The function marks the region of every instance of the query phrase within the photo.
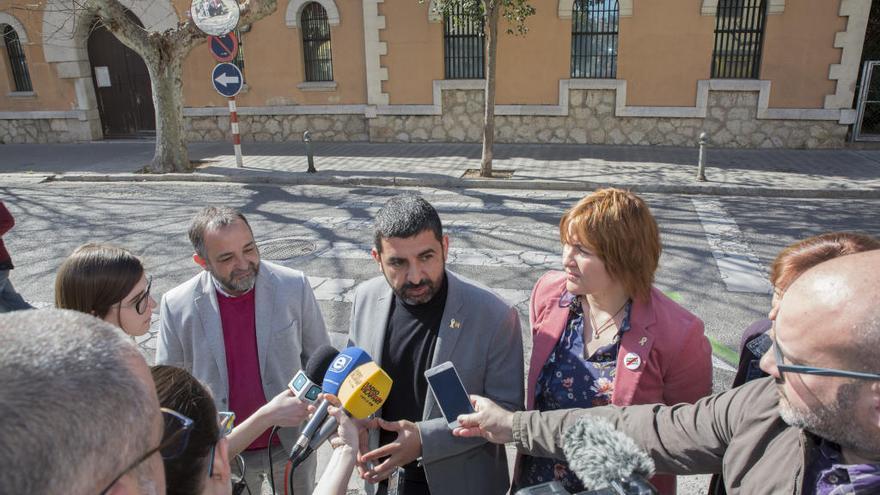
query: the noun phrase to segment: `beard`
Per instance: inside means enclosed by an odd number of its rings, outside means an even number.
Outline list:
[[[445,256],[443,259],[443,268],[439,276],[435,281],[425,277],[417,283],[406,282],[400,286],[395,286],[385,271],[384,267],[382,267],[383,274],[396,297],[410,305],[415,305],[424,304],[430,301],[438,293],[442,286],[445,275]]]
[[[218,281],[225,291],[232,293],[243,293],[250,290],[254,287],[259,268],[257,263],[249,263],[248,269],[244,270],[233,270],[228,277],[221,277],[211,267],[209,270],[213,277]]]
[[[791,426],[808,431],[824,439],[835,443],[842,447],[861,452],[871,452],[876,449],[878,440],[875,433],[867,431],[861,426],[856,417],[857,410],[856,405],[862,383],[849,383],[843,385],[839,388],[833,404],[823,405],[808,409],[800,409],[793,406],[787,398],[781,386],[779,388],[779,413],[784,422]]]
[[[392,289],[395,295],[409,305],[415,305],[427,303],[434,297],[439,290],[441,284],[429,279],[423,279],[415,284],[408,282],[404,283],[401,287]]]

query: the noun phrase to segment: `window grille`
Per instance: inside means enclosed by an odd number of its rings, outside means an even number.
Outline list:
[[[573,5],[572,22],[571,78],[615,78],[617,61],[619,5],[618,0],[576,0]]]
[[[32,91],[32,85],[24,52],[18,34],[11,25],[5,25],[2,30],[9,61],[14,84],[15,91],[22,92],[27,92]]]
[[[755,79],[759,78],[767,5],[767,0],[719,0],[717,10],[715,36],[711,73],[711,78],[732,78]]]
[[[330,28],[326,11],[318,2],[311,2],[304,7],[301,16],[301,25],[303,45],[306,81],[333,81]]]
[[[481,15],[472,15],[459,5],[454,5],[450,13],[444,19],[444,51],[445,79],[484,79],[484,40],[483,19]]]
[[[238,67],[242,74],[243,79],[242,84],[246,78],[245,75],[245,63],[243,34],[239,28],[236,28],[234,31],[235,36],[238,41],[238,50],[235,56],[231,62]]]

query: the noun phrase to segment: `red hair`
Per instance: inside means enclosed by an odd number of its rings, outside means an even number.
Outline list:
[[[647,204],[632,192],[614,188],[598,189],[584,198],[562,216],[559,227],[561,241],[566,244],[580,243],[590,247],[602,261],[608,274],[623,285],[628,294],[637,299],[649,297],[655,272],[658,266],[661,249],[659,230]]]

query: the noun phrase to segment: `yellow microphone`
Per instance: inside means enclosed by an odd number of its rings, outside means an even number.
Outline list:
[[[352,371],[345,379],[340,387],[338,396],[344,409],[353,417],[357,419],[364,419],[376,412],[387,399],[393,382],[389,375],[374,362],[370,361],[361,365]]]
[[[368,361],[358,366],[343,379],[337,394],[345,413],[356,419],[365,419],[377,411],[387,399],[393,382],[389,375],[373,361]],[[328,417],[321,425],[317,432],[308,443],[306,448],[299,455],[292,458],[293,466],[297,466],[302,462],[337,430],[337,420],[333,417]]]

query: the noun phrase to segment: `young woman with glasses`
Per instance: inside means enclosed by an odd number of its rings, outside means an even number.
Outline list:
[[[188,372],[180,368],[163,365],[158,365],[151,368],[160,404],[164,408],[172,409],[192,419],[192,426],[185,449],[171,457],[163,455],[166,475],[166,495],[225,495],[231,493],[231,471],[229,461],[234,455],[230,447],[233,442],[246,446],[264,430],[244,424],[233,429],[234,414],[226,412],[217,412],[213,398],[207,388]],[[330,439],[331,446],[335,449],[322,477],[312,495],[342,495],[346,493],[348,482],[354,467],[358,446],[358,428],[339,407],[339,400],[329,395],[328,399],[334,407],[329,407],[329,413],[338,420],[337,435]],[[282,480],[276,480],[276,493],[283,493]]]
[[[150,296],[151,280],[146,274],[142,263],[138,258],[125,249],[105,244],[90,243],[78,247],[61,265],[56,276],[55,287],[55,306],[62,309],[70,309],[93,315],[121,328],[127,335],[138,336],[145,334],[149,329],[153,310],[157,305],[155,300]]]
[[[193,423],[185,449],[178,455],[172,458],[164,458],[166,485],[166,494],[171,495],[226,495],[232,492],[229,447],[226,435],[231,431],[234,418],[230,413],[218,413],[211,394],[201,383],[185,370],[176,367],[160,365],[151,367],[151,371],[161,407],[172,409],[192,419]]]

